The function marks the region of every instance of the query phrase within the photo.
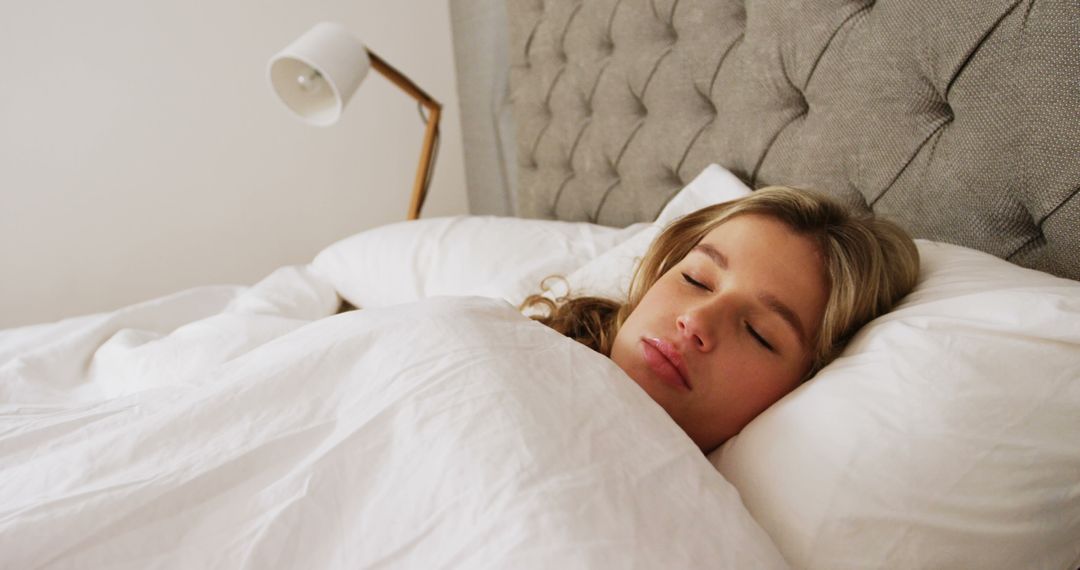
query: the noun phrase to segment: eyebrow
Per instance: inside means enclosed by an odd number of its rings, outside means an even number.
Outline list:
[[[764,304],[768,309],[776,314],[790,326],[796,334],[801,345],[805,347],[807,342],[805,329],[796,312],[771,293],[762,292],[757,295],[758,300]],[[723,269],[728,268],[729,264],[728,258],[721,252],[711,245],[704,243],[700,243],[691,250],[705,254],[717,265]]]
[[[728,266],[728,260],[726,256],[710,244],[702,243],[698,243],[691,251],[697,251],[706,255],[712,259],[720,268],[726,269]]]

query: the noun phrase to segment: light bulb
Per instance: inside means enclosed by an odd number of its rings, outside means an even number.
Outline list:
[[[302,91],[306,93],[315,93],[319,91],[324,80],[321,74],[316,70],[312,70],[309,74],[297,76],[297,83]]]

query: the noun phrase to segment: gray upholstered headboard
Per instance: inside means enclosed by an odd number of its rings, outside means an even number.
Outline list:
[[[778,184],[815,188],[885,215],[907,227],[914,235],[978,248],[1020,264],[1080,280],[1080,5],[1074,0],[519,0],[483,2],[452,2],[471,201],[474,211],[490,212],[477,197],[516,185],[517,215],[624,225],[653,218],[671,196],[709,163],[718,162],[755,187]],[[488,84],[460,79],[462,73],[476,75],[478,52],[495,65],[509,65],[509,76]],[[497,160],[513,160],[498,190],[475,185]],[[478,13],[488,14],[488,26],[505,18],[508,31],[467,29]],[[470,133],[491,134],[488,147],[469,143]],[[513,105],[513,126],[507,126],[507,105]],[[502,63],[491,52],[506,49]],[[515,182],[504,180],[516,166]]]

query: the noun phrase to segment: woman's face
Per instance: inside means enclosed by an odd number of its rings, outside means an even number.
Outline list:
[[[766,216],[747,214],[734,217],[708,233],[687,256],[664,274],[648,291],[617,333],[610,357],[668,413],[706,453],[740,431],[754,417],[794,388],[810,367],[813,348],[829,293],[822,258],[816,245],[808,238],[795,234],[786,224]]]

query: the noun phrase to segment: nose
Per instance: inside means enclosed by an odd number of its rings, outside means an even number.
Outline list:
[[[683,311],[676,319],[676,324],[678,332],[684,339],[688,340],[691,346],[702,352],[712,351],[716,343],[715,327],[711,326],[707,315],[700,308]]]

